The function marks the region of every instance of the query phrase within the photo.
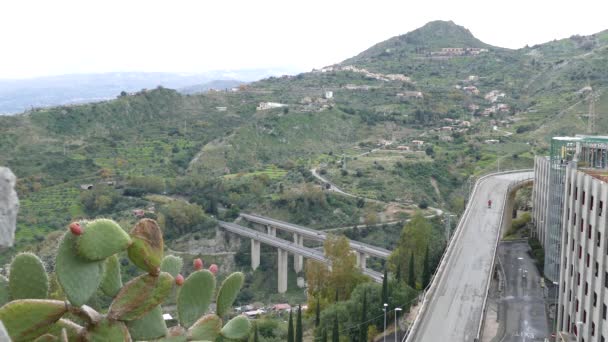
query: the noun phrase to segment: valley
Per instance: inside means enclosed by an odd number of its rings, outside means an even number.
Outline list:
[[[375,302],[370,327],[380,326],[381,302],[413,304],[421,291],[425,289],[446,248],[446,231],[452,231],[458,220],[446,223],[446,217],[462,215],[474,181],[491,172],[533,168],[534,156],[547,154],[551,136],[608,131],[608,94],[608,30],[587,37],[576,36],[515,50],[496,47],[479,41],[468,30],[451,22],[436,21],[403,35],[386,40],[341,63],[294,75],[275,76],[221,90],[179,92],[164,86],[114,94],[115,99],[93,103],[35,108],[14,116],[0,116],[0,165],[7,166],[18,176],[17,191],[21,202],[15,245],[0,256],[4,265],[19,251],[33,251],[50,263],[59,234],[71,221],[99,217],[114,219],[124,230],[145,217],[158,221],[168,249],[184,258],[186,264],[199,257],[219,265],[221,273],[240,271],[246,272],[244,289],[235,302],[240,306],[259,302],[261,307],[279,303],[308,304],[310,319],[316,306],[322,307],[320,324],[314,333],[317,338],[339,317],[342,327],[361,321],[348,313],[359,309],[365,297]],[[273,248],[258,245],[259,267],[252,268],[253,244],[224,232],[219,226],[231,225],[244,213],[252,213],[321,231],[342,234],[349,239],[395,252],[386,258],[369,258],[367,268],[381,281],[383,272],[391,273],[390,298],[381,297],[381,286],[367,281],[361,273],[329,275],[309,263],[297,271],[288,263],[283,290],[277,287],[276,267],[284,257]],[[331,261],[353,267],[353,260],[342,260],[344,241],[328,245],[321,241],[304,241],[301,250],[324,255]],[[282,325],[265,340],[284,340],[284,317],[279,316]],[[592,100],[598,119],[590,125],[588,111]],[[332,287],[315,286],[309,279],[326,279]],[[122,273],[134,277],[138,269],[129,265]],[[363,340],[359,332],[347,331],[352,340]]]

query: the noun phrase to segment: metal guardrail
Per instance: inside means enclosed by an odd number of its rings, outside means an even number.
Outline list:
[[[411,337],[416,335],[416,330],[419,326],[422,319],[427,313],[426,311],[428,302],[436,289],[439,280],[443,274],[449,257],[453,254],[454,246],[462,233],[464,223],[468,217],[471,206],[470,204],[476,193],[482,181],[490,177],[505,174],[524,172],[533,172],[533,169],[524,169],[520,170],[514,170],[492,173],[479,177],[475,183],[473,190],[469,195],[467,202],[467,206],[451,239],[448,244],[437,269],[433,275],[431,281],[427,287],[423,292],[421,301],[422,303],[413,324],[409,328],[401,342],[414,342]],[[487,289],[484,299],[484,307],[481,312],[485,311],[485,303],[487,296]],[[498,234],[500,237],[500,232]]]
[[[255,230],[232,223],[221,221],[219,221],[219,226],[233,233],[259,241],[272,246],[285,250],[294,254],[301,255],[305,257],[325,264],[330,266],[331,264],[330,260],[326,258],[323,252],[310,248],[299,245],[290,241],[286,240],[264,233],[259,232]],[[363,274],[368,276],[377,282],[381,283],[383,278],[383,274],[373,270],[365,268],[360,270]]]
[[[278,228],[298,233],[310,239],[321,241],[327,240],[327,233],[320,231],[294,224],[258,215],[241,213],[240,216],[245,220],[261,224],[268,224]],[[391,252],[389,250],[364,243],[350,240],[350,244],[351,248],[360,252],[384,259],[387,259]]]

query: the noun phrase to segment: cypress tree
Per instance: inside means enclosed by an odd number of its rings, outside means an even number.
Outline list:
[[[381,304],[388,303],[388,276],[387,269],[385,266],[384,271],[384,273],[382,285],[382,292],[381,296],[382,302]]]
[[[296,326],[296,331],[295,342],[303,342],[303,330],[301,312],[301,307],[299,304],[298,308]]]
[[[290,310],[289,320],[288,325],[288,336],[287,341],[290,342],[295,342],[294,339],[293,318],[292,320],[292,310]]]
[[[320,296],[317,297],[316,310],[315,323],[315,327],[318,327],[320,323]]]
[[[431,277],[431,268],[429,256],[429,248],[427,243],[423,265],[422,284],[423,288],[427,287],[430,281]]]
[[[362,311],[361,314],[360,333],[359,342],[365,342],[367,338],[367,315],[367,300],[366,296],[367,292],[368,291],[364,290],[363,297]]]
[[[323,327],[323,332],[321,341],[323,342],[327,342],[327,337],[328,339],[327,332],[327,327],[325,327],[324,329]]]
[[[395,277],[398,283],[400,283],[402,279],[401,274],[401,263],[399,260],[396,267],[396,273]]]
[[[414,254],[412,250],[409,263],[408,278],[408,284],[411,288],[416,289],[415,269],[414,268],[415,263],[414,258]]]
[[[255,324],[254,337],[253,342],[259,342],[258,333],[258,329],[257,324]]]
[[[339,342],[339,330],[337,314],[336,315],[334,319],[333,330],[332,338],[332,342]]]

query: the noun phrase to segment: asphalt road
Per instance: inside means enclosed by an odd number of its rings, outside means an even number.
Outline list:
[[[499,321],[505,326],[504,335],[501,341],[509,342],[542,341],[549,335],[549,328],[547,322],[543,289],[540,285],[541,276],[528,253],[529,245],[525,242],[504,242],[499,245],[499,257],[504,270],[505,280],[504,294],[499,302]]]
[[[492,268],[492,260],[497,247],[496,242],[499,231],[499,225],[501,221],[504,198],[510,184],[527,177],[532,177],[532,171],[492,176],[481,181],[471,202],[471,207],[468,214],[464,219],[461,233],[456,238],[454,248],[444,267],[445,272],[437,279],[436,290],[433,296],[428,300],[425,312],[420,318],[418,327],[408,341],[425,342],[450,341],[473,341],[476,336],[483,308],[483,303],[488,283],[489,272]],[[489,209],[487,205],[488,198],[492,200],[494,206]]]

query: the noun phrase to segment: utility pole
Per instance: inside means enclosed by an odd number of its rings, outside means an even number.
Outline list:
[[[594,134],[595,130],[596,119],[595,102],[595,97],[593,92],[592,90],[589,96],[588,115],[588,120],[587,133],[590,134]]]

